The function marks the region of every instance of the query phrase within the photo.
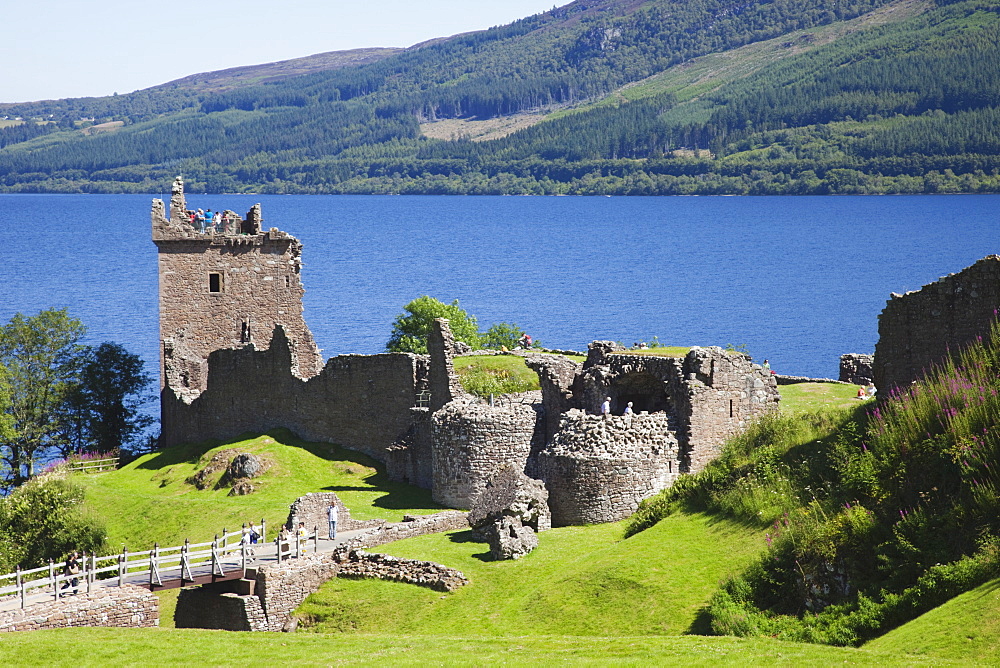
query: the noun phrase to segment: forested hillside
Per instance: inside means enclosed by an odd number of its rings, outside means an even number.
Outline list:
[[[85,135],[70,118],[41,125],[31,122],[0,129],[0,190],[10,192],[163,192],[174,175],[183,171],[190,191],[246,191],[312,193],[645,194],[999,192],[1000,0],[773,0],[579,0],[570,5],[486,31],[462,35],[394,53],[381,53],[371,62],[286,77],[267,83],[220,87],[159,87],[121,97],[74,101],[73,113],[125,122],[119,129]],[[486,141],[427,139],[419,125],[445,119],[486,119],[527,113],[539,121],[502,138]],[[39,106],[4,107],[28,118]]]

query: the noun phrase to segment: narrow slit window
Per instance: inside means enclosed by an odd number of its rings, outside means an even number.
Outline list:
[[[209,273],[209,293],[221,293],[223,289],[222,273]]]

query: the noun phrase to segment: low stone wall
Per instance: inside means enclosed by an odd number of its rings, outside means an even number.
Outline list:
[[[24,631],[73,627],[98,627],[141,628],[159,626],[159,599],[148,590],[132,585],[119,587],[100,588],[91,592],[74,595],[47,603],[34,604],[25,610],[15,610],[0,612],[0,632],[11,631]]]
[[[777,374],[774,377],[779,386],[805,383],[831,383],[852,384],[845,381],[826,378],[817,378],[802,376],[796,376]]]
[[[468,512],[452,510],[424,516],[416,516],[407,521],[396,523],[387,523],[381,526],[369,528],[346,544],[351,548],[369,548],[408,538],[429,534],[464,529],[469,527],[468,520]]]
[[[318,528],[320,537],[326,537],[328,530],[328,518],[327,511],[331,503],[336,503],[339,509],[339,515],[337,528],[338,532],[348,531],[384,525],[385,520],[355,520],[350,518],[350,512],[334,492],[316,492],[300,497],[291,504],[288,517],[285,524],[290,530],[298,526],[299,522],[303,522],[310,534],[314,527]]]
[[[316,553],[274,564],[269,564],[261,568],[257,574],[256,583],[256,595],[266,617],[265,628],[255,628],[251,630],[281,631],[290,618],[292,611],[325,582],[337,574],[338,566],[333,553]],[[250,625],[251,621],[247,619],[246,624]]]
[[[678,444],[669,417],[663,413],[622,416],[595,416],[574,410],[564,414],[556,439],[539,455],[539,468],[549,494],[548,500],[553,526],[577,525],[617,521],[635,512],[640,501],[669,486],[677,477],[680,465]]]
[[[401,582],[427,587],[437,591],[450,592],[468,583],[468,579],[460,571],[431,562],[406,559],[380,554],[374,554],[359,550],[351,550],[347,552],[338,552],[339,570],[336,577],[367,579],[378,579]]]

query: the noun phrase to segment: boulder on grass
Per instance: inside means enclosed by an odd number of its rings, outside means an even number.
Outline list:
[[[488,482],[484,490],[474,499],[469,515],[469,525],[489,542],[494,559],[516,559],[532,551],[538,544],[536,532],[549,529],[551,525],[551,516],[547,505],[548,493],[541,481],[532,479],[511,465],[496,473]]]

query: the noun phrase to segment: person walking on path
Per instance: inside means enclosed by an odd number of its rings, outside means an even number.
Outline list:
[[[64,575],[68,578],[64,583],[61,589],[66,590],[72,585],[74,595],[78,593],[79,580],[77,576],[80,572],[79,555],[75,550],[67,559],[64,566]],[[60,597],[66,595],[61,593]]]
[[[339,516],[339,509],[335,501],[329,505],[328,512],[329,536],[329,540],[336,540],[337,526]]]
[[[611,397],[606,397],[605,401],[601,405],[600,411],[602,416],[607,417],[611,414]]]
[[[252,536],[256,535],[253,529],[251,524],[251,526],[244,526],[241,536],[240,545],[243,546],[246,551],[247,556],[253,559],[256,559],[256,552],[253,545],[257,540]]]

